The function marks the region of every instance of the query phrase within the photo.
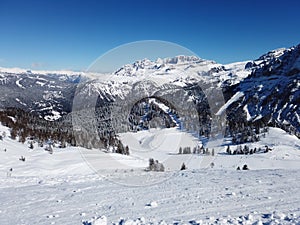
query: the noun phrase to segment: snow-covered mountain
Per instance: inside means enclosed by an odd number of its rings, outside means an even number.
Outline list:
[[[6,68],[0,68],[0,108],[20,108],[30,112],[34,112],[45,119],[50,121],[58,119],[64,115],[68,114],[71,110],[72,100],[76,86],[80,79],[81,73],[66,71],[32,71],[15,68],[14,69]]]
[[[238,111],[242,108],[246,113],[247,121],[264,120],[266,123],[271,122],[278,125],[288,126],[292,129],[296,129],[300,133],[300,110],[299,106],[300,98],[300,45],[287,49],[281,49],[269,52],[253,62],[248,63],[246,67],[251,66],[249,67],[256,68],[252,71],[251,75],[244,79],[231,90],[233,95],[234,101],[230,98],[231,104],[228,108],[229,111]],[[236,98],[237,92],[239,97]]]
[[[215,102],[219,113],[225,112],[229,115],[237,115],[247,121],[264,121],[264,123],[277,123],[283,125],[292,125],[292,129],[300,132],[299,106],[299,50],[300,46],[296,46],[289,49],[280,49],[272,51],[253,61],[240,62],[224,65],[208,60],[201,59],[194,56],[180,56],[152,61],[145,59],[124,66],[110,74],[60,72],[39,71],[29,71],[17,69],[0,69],[0,108],[17,107],[36,113],[47,120],[55,120],[74,111],[92,107],[104,107],[106,112],[113,102],[116,110],[117,108],[115,124],[127,118],[122,116],[118,119],[120,109],[125,105],[130,108],[137,102],[144,98],[153,96],[163,98],[176,108],[179,113],[183,113],[182,108],[186,111],[196,108],[199,117],[201,110],[208,114],[214,112],[211,102]],[[217,93],[215,89],[220,89],[224,95],[225,100]],[[207,98],[208,94],[211,99]]]

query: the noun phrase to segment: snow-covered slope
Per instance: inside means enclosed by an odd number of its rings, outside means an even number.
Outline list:
[[[55,147],[52,155],[42,147],[38,147],[37,143],[34,144],[34,149],[29,149],[27,143],[23,144],[15,140],[10,139],[9,135],[10,131],[7,127],[0,126],[0,134],[6,132],[6,137],[0,141],[1,150],[0,167],[3,176],[8,168],[14,168],[15,175],[24,176],[77,174],[84,174],[93,172],[85,166],[84,159],[92,167],[97,170],[101,170],[132,169],[141,171],[147,167],[149,158],[155,158],[166,165],[166,171],[172,171],[180,169],[181,164],[185,163],[189,169],[201,169],[211,167],[210,163],[214,162],[214,168],[223,169],[235,169],[243,164],[248,164],[251,169],[300,169],[300,141],[297,137],[293,136],[278,128],[269,128],[269,132],[258,142],[246,144],[251,148],[264,148],[266,145],[273,150],[267,153],[259,153],[251,155],[226,155],[227,142],[224,138],[224,146],[215,145],[213,140],[210,144],[210,152],[213,147],[215,151],[215,157],[201,154],[178,154],[180,148],[202,146],[202,142],[197,139],[190,134],[183,132],[176,128],[164,129],[151,129],[134,133],[130,132],[120,134],[120,138],[124,144],[129,146],[130,152],[130,156],[126,156],[114,153],[110,153],[105,150],[90,150],[79,147],[71,147],[63,148]],[[25,162],[19,160],[22,155],[26,158]],[[232,150],[239,146],[231,145]]]
[[[35,145],[33,150],[29,150],[27,145],[10,139],[8,128],[0,126],[0,135],[5,131],[6,135],[0,142],[0,224],[125,224],[187,224],[300,224],[299,210],[300,198],[299,194],[300,144],[300,140],[278,128],[271,128],[265,138],[259,142],[251,145],[258,147],[267,145],[272,148],[272,152],[250,155],[224,155],[225,147],[216,148],[216,156],[194,155],[177,155],[173,150],[180,145],[185,146],[197,143],[190,134],[182,133],[174,128],[121,134],[122,139],[132,148],[132,156],[122,156],[101,151],[93,151],[80,148],[69,147],[65,149],[55,148],[52,155]],[[162,161],[172,160],[175,169],[162,173],[142,171],[149,156],[155,157]],[[235,167],[248,164],[250,171],[237,171]],[[188,170],[184,171],[179,171],[180,166],[183,161],[187,164]],[[125,167],[118,169],[113,169],[112,160]],[[204,165],[202,160],[214,163],[214,167]],[[108,170],[97,170],[96,165],[103,167],[109,165]],[[24,162],[18,159],[22,156],[26,157]],[[10,173],[9,168],[14,168]]]

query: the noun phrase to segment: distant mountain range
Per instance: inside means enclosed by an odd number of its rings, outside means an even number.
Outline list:
[[[29,71],[18,69],[0,68],[0,108],[20,108],[49,121],[61,120],[77,112],[91,108],[95,111],[98,129],[110,129],[118,132],[130,130],[146,129],[150,120],[160,115],[163,120],[174,121],[174,114],[178,117],[174,124],[181,124],[183,128],[195,131],[201,129],[204,134],[207,126],[211,126],[212,114],[220,114],[225,113],[229,123],[240,120],[244,124],[263,123],[282,127],[299,135],[300,131],[300,45],[290,48],[271,51],[255,60],[224,65],[208,60],[204,60],[194,56],[180,56],[152,61],[144,59],[131,64],[125,65],[113,73],[109,74],[82,73],[74,72]],[[149,105],[157,111],[153,114],[146,110]],[[197,118],[192,118],[191,113],[194,109]],[[216,112],[214,110],[211,102],[218,107]],[[77,119],[82,120],[87,119],[86,115]],[[221,92],[215,93],[217,89],[221,90],[222,96],[218,96]],[[104,125],[100,121],[106,121]],[[205,125],[205,129],[200,128]]]

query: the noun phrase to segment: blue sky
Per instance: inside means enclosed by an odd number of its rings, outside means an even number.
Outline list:
[[[300,25],[299,12],[300,4],[297,0],[273,1],[254,0],[250,1],[234,0],[204,0],[177,1],[159,0],[137,0],[76,1],[51,0],[47,1],[30,1],[0,0],[0,67],[18,67],[30,69],[61,69],[84,70],[98,57],[108,51],[120,45],[135,41],[146,40],[162,40],[176,43],[189,49],[202,58],[214,60],[223,63],[253,59],[270,50],[281,47],[289,47],[300,43]]]

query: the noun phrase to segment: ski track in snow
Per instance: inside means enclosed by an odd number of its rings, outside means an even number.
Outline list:
[[[105,215],[109,223],[118,223],[121,217],[125,219],[145,218],[147,222],[156,224],[162,220],[169,224],[179,223],[183,224],[193,220],[201,220],[208,223],[220,220],[229,220],[238,221],[252,214],[253,219],[251,224],[260,220],[265,221],[272,221],[271,215],[278,213],[285,215],[279,222],[283,224],[289,224],[293,214],[299,214],[300,197],[299,193],[300,189],[299,181],[300,173],[296,170],[263,170],[251,171],[193,170],[182,172],[173,172],[172,178],[156,185],[139,187],[128,187],[112,183],[101,179],[96,175],[57,177],[53,178],[49,177],[38,178],[34,177],[22,177],[0,178],[2,185],[0,195],[1,202],[0,211],[0,224],[79,224],[83,221],[87,221],[95,216]],[[151,207],[152,202],[156,202],[155,207]],[[133,172],[132,176],[140,176]],[[269,214],[271,218],[263,218]],[[296,224],[300,222],[298,217]],[[155,176],[154,173],[148,176]]]
[[[199,168],[199,160],[206,156],[192,155],[187,163],[188,170],[179,172],[179,167],[186,156],[173,154],[177,167],[173,170],[161,173],[142,171],[140,167],[132,170],[116,170],[112,164],[110,174],[100,170],[98,175],[88,166],[82,157],[82,153],[87,152],[92,156],[100,156],[98,163],[105,165],[110,158],[138,164],[138,160],[145,160],[136,151],[137,156],[123,156],[115,154],[111,154],[71,147],[64,149],[54,148],[54,153],[51,155],[35,145],[34,150],[29,150],[27,146],[9,138],[9,129],[0,125],[0,134],[6,131],[6,136],[0,143],[0,225],[23,224],[126,224],[130,225],[139,224],[300,224],[300,182],[300,140],[290,135],[278,128],[271,128],[266,137],[259,142],[249,144],[251,148],[268,144],[273,149],[270,153],[250,155],[223,155],[221,147],[215,151],[220,153],[213,160],[215,168]],[[144,141],[143,150],[152,149],[151,144],[159,143],[161,137],[165,136],[162,149],[154,154],[162,157],[169,153],[170,149],[177,147],[178,143],[172,142],[169,136],[184,135],[181,139],[182,144],[193,143],[192,136],[174,129],[166,129],[149,132],[144,131],[131,134],[121,134],[122,138],[131,137],[128,143],[132,147],[140,145],[139,140]],[[236,167],[247,163],[250,171],[237,171]],[[127,185],[127,180],[135,180],[136,186]],[[13,166],[11,177],[7,177],[7,170]],[[21,155],[27,157],[25,162],[18,160]]]

